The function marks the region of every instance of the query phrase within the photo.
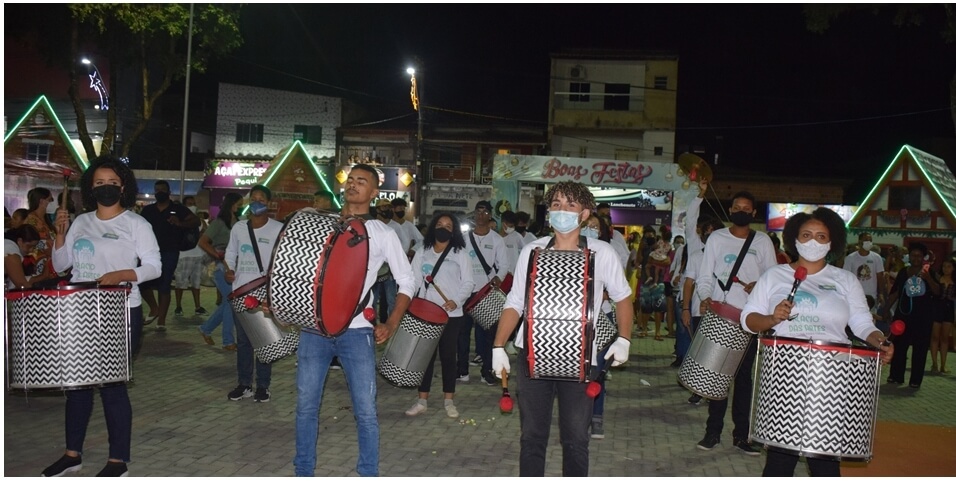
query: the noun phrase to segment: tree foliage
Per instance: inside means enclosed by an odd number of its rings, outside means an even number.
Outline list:
[[[127,109],[135,120],[131,132],[126,132],[121,155],[127,156],[131,147],[147,127],[157,100],[167,91],[172,83],[185,75],[190,14],[189,4],[133,4],[87,3],[68,5],[73,18],[71,84],[70,93],[78,119],[78,129],[83,146],[91,158],[96,155],[85,126],[85,115],[77,94],[76,56],[82,33],[89,32],[96,37],[97,43],[106,48],[113,74],[110,79],[110,92],[115,98],[117,85],[116,66],[134,67],[138,74],[135,82],[123,82],[123,86],[137,85],[136,106],[111,105],[102,151],[112,151],[116,120],[115,108]],[[241,45],[242,40],[238,25],[240,9],[239,5],[195,4],[193,23],[192,68],[202,73],[212,58],[227,54]]]

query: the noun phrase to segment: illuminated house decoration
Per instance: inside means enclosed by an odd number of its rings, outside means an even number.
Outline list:
[[[40,96],[23,115],[6,133],[4,141],[4,175],[36,177],[62,180],[62,172],[67,168],[78,174],[84,172],[89,165],[84,158],[76,149],[46,96]]]
[[[851,233],[870,232],[876,243],[891,243],[895,245],[906,245],[911,240],[918,240],[926,244],[934,253],[947,254],[952,251],[953,240],[956,235],[956,178],[944,160],[905,144],[866,197],[847,225]]]
[[[278,155],[270,161],[269,167],[262,176],[260,183],[269,188],[273,193],[273,198],[270,204],[270,212],[277,219],[281,219],[290,213],[304,207],[311,207],[313,203],[314,193],[321,190],[332,192],[327,176],[315,164],[311,156],[300,141],[294,141],[289,147],[280,151]],[[333,195],[334,203],[336,208],[342,207],[337,195]]]

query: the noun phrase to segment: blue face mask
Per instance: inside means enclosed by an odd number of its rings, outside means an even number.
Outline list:
[[[549,222],[555,231],[564,234],[571,232],[579,226],[579,213],[564,211],[550,211]]]
[[[599,235],[597,230],[590,227],[584,227],[586,228],[582,229],[582,233],[585,237],[589,238],[598,239]]]
[[[252,215],[259,215],[263,214],[267,212],[268,208],[267,204],[255,201],[249,204],[250,211]]]

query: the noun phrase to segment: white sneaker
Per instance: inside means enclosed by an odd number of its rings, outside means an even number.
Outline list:
[[[456,379],[457,382],[469,382],[470,378],[468,374],[466,374],[464,375],[458,376]]]
[[[446,400],[444,408],[445,408],[447,416],[451,418],[459,418],[459,413],[455,406],[451,400]]]
[[[426,411],[427,409],[427,404],[423,400],[415,401],[415,404],[406,411],[405,410],[405,414],[409,416],[416,416]]]

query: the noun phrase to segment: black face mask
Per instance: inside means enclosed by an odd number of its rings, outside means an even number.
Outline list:
[[[447,242],[452,238],[452,232],[446,229],[442,228],[437,228],[435,231],[435,240],[442,243]]]
[[[730,221],[735,225],[740,227],[749,225],[753,217],[750,213],[742,211],[738,211],[730,214]]]
[[[405,211],[403,210],[395,210],[397,211],[393,211],[393,213],[395,218],[400,219],[404,218],[405,214]]]
[[[106,184],[95,187],[92,190],[92,194],[97,203],[106,207],[110,207],[116,204],[120,200],[121,194],[121,187],[116,185]]]
[[[161,192],[156,192],[154,196],[159,203],[164,203],[168,201],[169,201],[170,195],[168,192],[164,192],[160,191]]]
[[[519,226],[521,225],[517,226],[516,225],[515,229],[519,234],[523,234],[526,232],[527,228],[527,226]]]
[[[390,210],[383,210],[378,212],[379,215],[386,219],[392,219],[393,217],[393,212]]]

